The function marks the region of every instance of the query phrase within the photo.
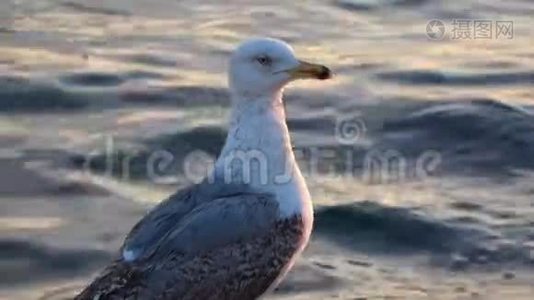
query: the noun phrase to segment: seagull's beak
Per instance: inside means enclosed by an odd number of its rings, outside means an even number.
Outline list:
[[[299,63],[296,67],[289,70],[288,71],[290,75],[292,80],[301,79],[316,79],[323,80],[328,79],[332,77],[332,73],[330,69],[325,66],[311,63],[303,61],[299,61]]]

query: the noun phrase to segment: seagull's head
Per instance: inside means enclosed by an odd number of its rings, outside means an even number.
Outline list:
[[[294,80],[301,79],[317,79],[322,80],[331,78],[332,75],[330,69],[322,65],[310,63],[297,59],[292,48],[286,43],[280,40],[266,38],[247,40],[239,46],[234,52],[230,60],[229,77],[230,86],[233,92],[243,96],[258,97],[265,96],[269,96],[279,91],[288,83]]]

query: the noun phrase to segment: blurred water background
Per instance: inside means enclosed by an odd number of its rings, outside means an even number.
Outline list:
[[[534,109],[534,3],[530,0],[379,0],[283,1],[41,0],[1,0],[0,15],[0,299],[63,299],[77,290],[114,256],[125,234],[150,206],[200,176],[223,144],[229,105],[225,74],[227,58],[238,42],[253,36],[273,36],[291,43],[301,58],[331,66],[337,78],[328,82],[299,82],[287,89],[286,106],[293,141],[314,199],[316,218],[313,240],[296,268],[271,299],[531,299],[534,291]]]

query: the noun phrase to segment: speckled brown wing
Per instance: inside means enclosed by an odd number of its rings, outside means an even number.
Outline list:
[[[256,299],[268,290],[289,264],[296,250],[301,246],[303,221],[298,215],[288,219],[277,221],[271,230],[266,234],[246,242],[234,243],[221,248],[186,259],[178,254],[173,254],[156,261],[149,260],[137,263],[127,263],[123,261],[117,261],[112,264],[79,295],[74,300],[84,300],[152,299],[213,300],[249,300]]]
[[[126,299],[142,299],[138,297],[139,293],[144,287],[142,283],[143,273],[146,272],[140,265],[130,264],[118,259],[112,263],[89,285],[79,294],[73,300],[102,300],[107,299],[111,300]]]
[[[118,261],[111,265],[75,299],[255,299],[265,292],[281,273],[302,243],[302,220],[297,216],[291,219],[279,220],[277,202],[267,195],[248,194],[214,200],[199,207],[183,218],[181,224],[163,238],[142,257],[132,262]]]

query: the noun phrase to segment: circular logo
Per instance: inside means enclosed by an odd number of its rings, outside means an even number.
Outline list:
[[[336,121],[335,134],[336,140],[340,143],[344,145],[350,145],[354,144],[360,140],[365,134],[367,130],[365,122],[357,116],[340,116]]]
[[[445,34],[445,27],[443,22],[439,20],[433,20],[429,21],[426,27],[426,33],[429,38],[435,40],[439,40],[443,38]]]

